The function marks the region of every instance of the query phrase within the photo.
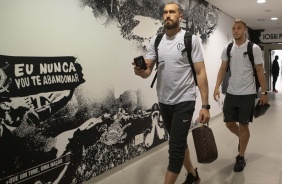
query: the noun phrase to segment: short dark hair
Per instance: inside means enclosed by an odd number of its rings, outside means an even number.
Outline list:
[[[275,57],[276,60],[280,58],[279,57],[277,54]]]
[[[178,6],[178,10],[180,14],[183,14],[183,9],[180,4],[174,2],[170,2],[165,5],[171,4],[174,4]]]

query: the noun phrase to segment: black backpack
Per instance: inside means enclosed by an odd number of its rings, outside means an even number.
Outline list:
[[[185,50],[184,50],[181,52],[186,51],[189,62],[191,67],[195,82],[196,86],[199,84],[197,84],[196,73],[193,62],[192,61],[191,53],[192,49],[192,33],[186,32],[184,36],[184,40]],[[157,77],[157,71],[159,62],[158,59],[158,46],[164,34],[165,33],[161,33],[157,35],[154,45],[155,47],[155,51],[157,58],[156,69],[155,67],[156,73],[153,80],[151,84],[151,88],[152,88]]]
[[[224,95],[227,91],[227,89],[229,82],[229,77],[231,76],[230,65],[230,60],[231,56],[230,54],[233,44],[233,42],[229,44],[227,48],[228,63],[228,67],[222,83],[222,92]],[[254,42],[249,41],[247,47],[247,52],[248,56],[253,68],[253,74],[255,78],[256,89],[257,93],[260,87],[260,84],[258,79],[256,70],[254,62],[253,49],[252,50]]]

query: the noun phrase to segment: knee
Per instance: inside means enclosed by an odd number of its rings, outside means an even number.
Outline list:
[[[237,124],[235,123],[226,123],[226,127],[231,130],[233,130],[237,128]]]
[[[241,132],[245,132],[249,133],[249,130],[248,125],[239,124],[241,125],[239,127]]]
[[[190,154],[187,151],[187,143],[185,147],[182,145],[175,145],[170,144],[169,147],[169,161],[168,170],[174,173],[175,173],[179,174],[183,165],[185,157],[185,156],[187,153]]]

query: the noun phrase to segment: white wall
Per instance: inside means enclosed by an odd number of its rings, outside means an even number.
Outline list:
[[[214,88],[216,83],[218,71],[220,67],[221,63],[221,56],[223,48],[230,42],[232,41],[232,39],[231,28],[234,20],[223,12],[222,11],[219,15],[219,19],[218,26],[215,31],[211,36],[208,43],[207,44],[203,49],[204,56],[209,85],[209,100],[212,108],[211,108],[210,112],[212,117],[216,116],[222,112],[221,107],[222,109],[222,101],[224,100],[224,96],[225,95],[221,94],[221,98],[219,102],[216,102],[213,97]],[[201,105],[200,100],[201,99],[197,99],[197,104],[198,102],[197,108],[199,109]]]

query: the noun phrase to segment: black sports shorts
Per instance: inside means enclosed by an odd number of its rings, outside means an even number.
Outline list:
[[[224,118],[224,122],[238,122],[244,124],[248,124],[246,123],[252,122],[253,118],[254,109],[255,103],[256,94],[246,95],[234,95],[227,93],[224,101],[223,112]]]

